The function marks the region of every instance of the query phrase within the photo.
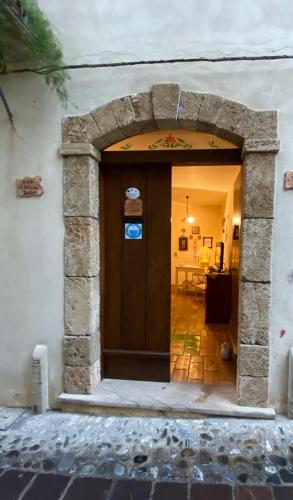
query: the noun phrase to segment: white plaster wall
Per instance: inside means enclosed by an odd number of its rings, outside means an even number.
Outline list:
[[[57,153],[60,141],[60,121],[63,113],[54,94],[47,89],[41,77],[29,75],[0,77],[0,81],[13,112],[19,137],[12,132],[6,116],[0,103],[1,215],[0,219],[1,243],[1,289],[0,293],[1,325],[0,403],[30,404],[30,356],[35,343],[46,342],[49,348],[50,387],[51,405],[62,388],[62,369],[61,348],[63,332],[63,278],[62,166]],[[179,3],[175,0],[118,0],[110,2],[106,0],[74,2],[70,0],[40,0],[39,4],[47,12],[64,46],[65,58],[67,63],[104,62],[129,60],[221,55],[250,55],[265,53],[293,53],[293,32],[291,26],[293,4],[287,0],[244,0],[236,5],[234,0],[211,0],[207,2],[189,0]],[[276,174],[276,199],[274,241],[272,318],[272,352],[270,400],[279,410],[285,408],[287,385],[287,349],[293,345],[293,285],[287,279],[288,273],[293,267],[293,227],[292,220],[293,192],[283,192],[283,172],[293,169],[293,151],[292,130],[293,98],[292,92],[293,60],[282,61],[207,63],[193,63],[82,70],[71,71],[69,114],[85,112],[116,97],[149,89],[154,82],[180,82],[185,89],[214,93],[238,100],[256,109],[278,109],[279,115],[281,145]],[[45,194],[41,199],[21,200],[15,198],[15,178],[35,174],[43,175]],[[286,335],[281,339],[279,333],[281,328],[286,330]]]

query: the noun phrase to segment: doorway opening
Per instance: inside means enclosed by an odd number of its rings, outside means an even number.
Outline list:
[[[172,168],[171,258],[171,354],[170,381],[198,384],[236,385],[237,320],[239,281],[239,240],[241,217],[241,206],[239,194],[241,186],[241,165],[219,166],[177,165]]]
[[[241,172],[239,150],[225,140],[216,140],[211,134],[182,131],[180,137],[172,131],[146,133],[111,146],[104,151],[101,167],[101,198],[103,205],[103,217],[101,217],[102,267],[103,272],[102,353],[103,378],[203,384],[235,385],[236,377],[237,321],[239,285],[239,239],[241,216],[240,197],[234,194],[241,186]],[[235,285],[232,291],[232,261],[234,262]],[[231,322],[233,307],[235,311],[234,334]],[[238,238],[236,243],[236,217]]]
[[[237,386],[236,399],[238,404],[262,407],[268,402],[270,354],[271,255],[274,211],[274,189],[276,154],[279,149],[277,112],[254,110],[240,103],[220,96],[183,90],[177,83],[155,84],[149,91],[113,100],[85,115],[66,117],[63,121],[61,154],[64,158],[64,220],[65,228],[64,251],[64,389],[66,393],[91,394],[105,375],[105,357],[112,358],[112,366],[117,365],[115,358],[123,357],[129,365],[134,353],[129,352],[129,363],[125,356],[125,347],[118,342],[121,331],[116,330],[115,342],[107,349],[105,343],[105,287],[106,279],[103,228],[105,208],[98,192],[103,182],[102,169],[107,164],[146,163],[188,165],[243,165],[243,185],[242,238],[240,279],[231,278],[239,288],[239,316],[232,312],[232,322],[239,324]],[[153,361],[161,367],[160,357],[166,361],[165,352],[154,351]],[[119,294],[120,282],[114,269],[113,289]],[[121,218],[112,228],[113,234],[121,234]],[[140,359],[149,357],[142,342],[143,349],[136,352]],[[196,386],[185,384],[187,388],[194,390]],[[240,230],[235,223],[235,234]],[[170,247],[168,261],[171,256]]]

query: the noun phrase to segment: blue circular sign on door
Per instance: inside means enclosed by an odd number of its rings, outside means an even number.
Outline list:
[[[125,225],[125,238],[128,239],[142,239],[142,224],[140,223],[128,223],[126,224]]]

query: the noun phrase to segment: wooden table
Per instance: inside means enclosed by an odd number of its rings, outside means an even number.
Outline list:
[[[185,264],[180,264],[175,266],[176,271],[175,274],[175,289],[176,293],[178,293],[179,283],[178,285],[179,272],[184,272],[185,274],[185,279],[187,282],[188,278],[188,273],[190,272],[196,274],[203,274],[204,270],[202,267],[198,266],[191,265]]]

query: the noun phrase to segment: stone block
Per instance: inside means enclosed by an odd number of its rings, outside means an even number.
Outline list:
[[[100,368],[100,362],[98,359],[94,364],[87,366],[65,366],[64,377],[64,388],[65,392],[75,394],[88,394],[92,392],[101,379]]]
[[[90,277],[97,276],[99,268],[98,224],[96,220],[88,217],[65,217],[65,276],[71,276]]]
[[[91,365],[96,362],[100,355],[100,344],[99,339],[97,335],[93,335],[89,336],[84,336],[80,337],[74,336],[65,336],[64,341],[64,359],[65,365],[74,366],[86,366]]]
[[[248,138],[253,139],[278,139],[278,133],[277,120],[278,118],[277,111],[253,111],[253,121]]]
[[[119,99],[113,100],[110,104],[116,121],[120,130],[124,137],[128,137],[139,134],[141,131],[136,121],[134,109],[132,103],[131,97],[127,96]]]
[[[271,252],[272,230],[273,221],[270,219],[244,219],[242,225],[242,238],[241,266],[240,273],[242,281],[260,282],[267,283],[271,281]]]
[[[145,92],[143,93],[139,93],[131,96],[132,103],[135,115],[135,120],[141,132],[145,132],[150,131],[157,130],[157,125],[154,118],[152,99],[152,94],[149,92]]]
[[[198,118],[198,130],[202,130],[202,131],[214,134],[216,130],[216,126],[215,125],[221,113],[225,101],[224,98],[215,95],[209,94],[204,94],[201,105]]]
[[[100,132],[95,121],[90,113],[84,115],[78,116],[73,116],[65,117],[62,122],[62,143],[89,143],[93,142],[96,137],[100,135]]]
[[[197,130],[197,121],[200,109],[204,94],[197,93],[190,91],[182,91],[180,97],[179,109],[178,120],[179,127],[183,129]]]
[[[49,408],[48,395],[48,359],[47,346],[43,345],[36,345],[33,351],[32,358],[32,405],[35,412],[43,413]]]
[[[97,218],[98,214],[99,193],[98,172],[98,164],[95,160],[88,156],[72,156],[64,158],[64,216],[83,216]]]
[[[268,394],[268,377],[253,377],[239,376],[238,395],[238,404],[245,406],[266,406],[267,402]]]
[[[64,157],[75,156],[83,156],[85,155],[90,157],[98,161],[102,160],[101,159],[101,155],[100,152],[93,144],[89,143],[63,143],[60,148],[60,155]]]
[[[99,302],[99,278],[65,277],[64,287],[65,315],[65,335],[93,335],[99,328],[99,319],[100,315]]]
[[[241,282],[240,287],[239,316],[239,335],[241,344],[269,345],[270,314],[271,294],[271,285],[259,283]]]
[[[124,139],[124,135],[120,129],[114,115],[112,108],[111,103],[109,103],[94,110],[92,114],[100,132],[99,136],[97,135],[94,141],[94,145],[99,149],[102,149]]]
[[[218,118],[216,122],[216,133],[223,138],[240,146],[243,142],[243,138],[239,136],[236,132],[237,126],[239,122],[246,113],[248,108],[245,106],[235,101],[229,100],[225,100],[222,109]]]
[[[242,149],[242,157],[249,153],[276,153],[279,151],[280,147],[280,141],[277,139],[245,139]]]
[[[273,218],[274,204],[275,165],[275,154],[254,153],[252,154],[248,154],[244,157],[243,166],[243,218]]]
[[[241,119],[238,123],[236,129],[236,133],[245,139],[260,140],[278,140],[277,117],[277,111],[255,111],[250,109],[246,109],[248,110],[243,114]]]
[[[179,109],[180,89],[180,84],[165,84],[158,84],[153,86],[151,90],[152,94],[152,98],[153,106],[154,117],[159,129],[171,129],[178,128],[178,113]]]
[[[238,353],[238,374],[242,376],[259,377],[267,377],[269,370],[269,346],[244,345],[240,345]]]

